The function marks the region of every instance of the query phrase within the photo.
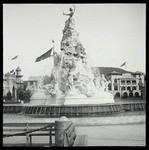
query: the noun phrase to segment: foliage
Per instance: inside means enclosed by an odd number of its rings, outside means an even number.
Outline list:
[[[7,94],[7,100],[11,100],[12,96],[10,90]]]
[[[45,75],[43,78],[43,85],[50,84],[52,84],[52,86],[55,82],[55,78],[53,74],[49,75],[51,76]]]
[[[24,100],[28,101],[29,100],[30,100],[31,95],[32,97],[32,93],[29,89],[25,91],[24,92]]]

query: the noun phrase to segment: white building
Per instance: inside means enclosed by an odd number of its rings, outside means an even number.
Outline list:
[[[26,90],[29,90],[33,92],[36,91],[38,91],[38,89],[42,89],[42,77],[38,76],[30,76],[27,81],[24,81],[28,83],[27,84]]]
[[[10,90],[11,96],[15,99],[17,99],[17,91],[19,90],[23,90],[23,79],[22,81],[21,77],[22,79],[21,70],[19,67],[14,71],[16,72],[10,73],[9,72],[4,75],[3,76],[3,97],[5,94],[5,97]]]
[[[137,97],[141,96],[141,87],[145,85],[145,83],[144,74],[140,72],[130,72],[119,68],[105,67],[98,67],[99,72],[102,74],[104,74],[107,80],[110,81],[109,87],[109,91],[111,91],[113,93],[114,97]],[[96,69],[97,71],[97,68]]]
[[[141,75],[137,73],[121,73],[114,71],[107,75],[111,76],[111,89],[110,89],[115,97],[137,97],[141,96],[141,90],[139,84],[141,81],[144,85],[144,75]]]

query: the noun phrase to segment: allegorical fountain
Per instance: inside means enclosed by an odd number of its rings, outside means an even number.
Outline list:
[[[75,21],[73,17],[74,12],[75,10],[75,6],[74,9],[70,8],[70,13],[68,14],[63,13],[63,15],[67,15],[70,17],[65,21],[65,26],[63,32],[63,36],[61,42],[61,51],[59,55],[56,51],[53,52],[54,62],[54,67],[52,71],[53,76],[55,81],[52,90],[51,95],[51,99],[54,99],[56,105],[57,104],[71,105],[78,104],[93,104],[112,103],[114,102],[113,97],[113,95],[109,92],[108,91],[107,82],[103,75],[100,77],[98,74],[95,78],[91,69],[88,65],[86,58],[87,53],[86,55],[85,49],[79,40],[79,35],[77,31],[75,29]],[[50,98],[46,100],[47,105],[49,100],[50,102]]]
[[[110,113],[118,113],[122,111],[135,110],[145,110],[145,103],[114,103],[113,95],[109,92],[107,87],[108,83],[104,76],[105,75],[100,75],[99,71],[94,71],[94,76],[91,69],[88,65],[86,58],[87,55],[83,46],[79,40],[79,35],[75,28],[75,22],[73,16],[75,9],[70,8],[70,13],[68,14],[63,13],[64,15],[68,15],[69,17],[65,23],[65,26],[63,32],[63,36],[61,42],[61,51],[59,55],[53,48],[54,66],[52,73],[53,79],[53,83],[49,89],[45,90],[40,87],[35,90],[31,98],[30,104],[25,104],[18,106],[13,105],[13,106],[3,106],[3,112],[10,113],[22,113],[27,115],[31,115],[57,117],[64,115],[67,116],[91,116]]]

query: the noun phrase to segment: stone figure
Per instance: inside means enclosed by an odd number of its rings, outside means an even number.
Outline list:
[[[69,8],[70,13],[66,14],[65,14],[63,10],[63,15],[65,15],[69,16],[69,18],[70,20],[73,15],[75,11],[75,6],[74,4],[73,6],[74,8]]]
[[[108,83],[106,79],[105,78],[104,74],[102,74],[101,77],[100,82],[101,86],[101,90],[107,91],[108,89]]]
[[[66,20],[65,25],[65,27],[63,31],[63,33],[64,35],[62,40],[64,41],[64,39],[66,39],[66,38],[71,36],[72,35],[71,28],[73,31],[75,27],[74,18],[73,20],[73,15],[75,11],[75,5],[73,10],[73,8],[69,8],[70,12],[71,13],[65,14],[63,10],[63,15],[66,15],[70,17]],[[70,41],[66,40],[67,43],[68,45],[68,42]],[[62,46],[61,49],[63,50]]]
[[[100,85],[101,87],[100,80],[100,76],[96,76],[98,77],[95,77],[94,82],[96,89],[100,90]]]
[[[54,67],[57,67],[59,64],[61,58],[60,57],[57,53],[58,52],[53,52],[54,62]]]
[[[94,86],[93,79],[94,77],[90,67],[87,65],[86,54],[85,49],[82,44],[79,40],[79,35],[77,31],[75,29],[75,22],[73,16],[73,15],[75,11],[75,7],[74,5],[74,9],[70,8],[70,13],[68,14],[63,13],[63,15],[67,15],[70,17],[66,20],[63,32],[63,36],[61,41],[61,45],[60,50],[61,48],[61,53],[59,56],[56,52],[52,53],[54,54],[54,70],[56,71],[53,71],[54,76],[56,76],[57,86],[67,97],[67,93],[69,96],[76,92],[78,93],[84,97],[92,97],[93,95],[98,93],[100,89],[100,84],[102,84],[103,90],[106,90],[106,80],[103,76],[101,82],[100,78],[97,78]],[[96,89],[95,87],[96,84]]]
[[[68,74],[68,85],[70,90],[71,90],[74,84],[73,83],[74,75],[72,70],[70,68],[70,72]]]

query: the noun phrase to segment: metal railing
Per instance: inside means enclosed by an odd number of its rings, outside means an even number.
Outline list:
[[[17,136],[26,136],[26,143],[23,144],[27,146],[32,146],[33,142],[32,144],[32,136],[49,136],[49,142],[48,144],[50,147],[55,144],[53,143],[52,142],[52,136],[55,136],[55,124],[53,123],[3,123],[3,138],[7,138]],[[20,144],[18,143],[16,143],[16,146]],[[14,142],[13,145],[15,145]],[[44,144],[45,143],[41,144],[44,145]],[[8,145],[10,144],[6,144],[7,145]],[[4,143],[4,147],[5,145]]]

